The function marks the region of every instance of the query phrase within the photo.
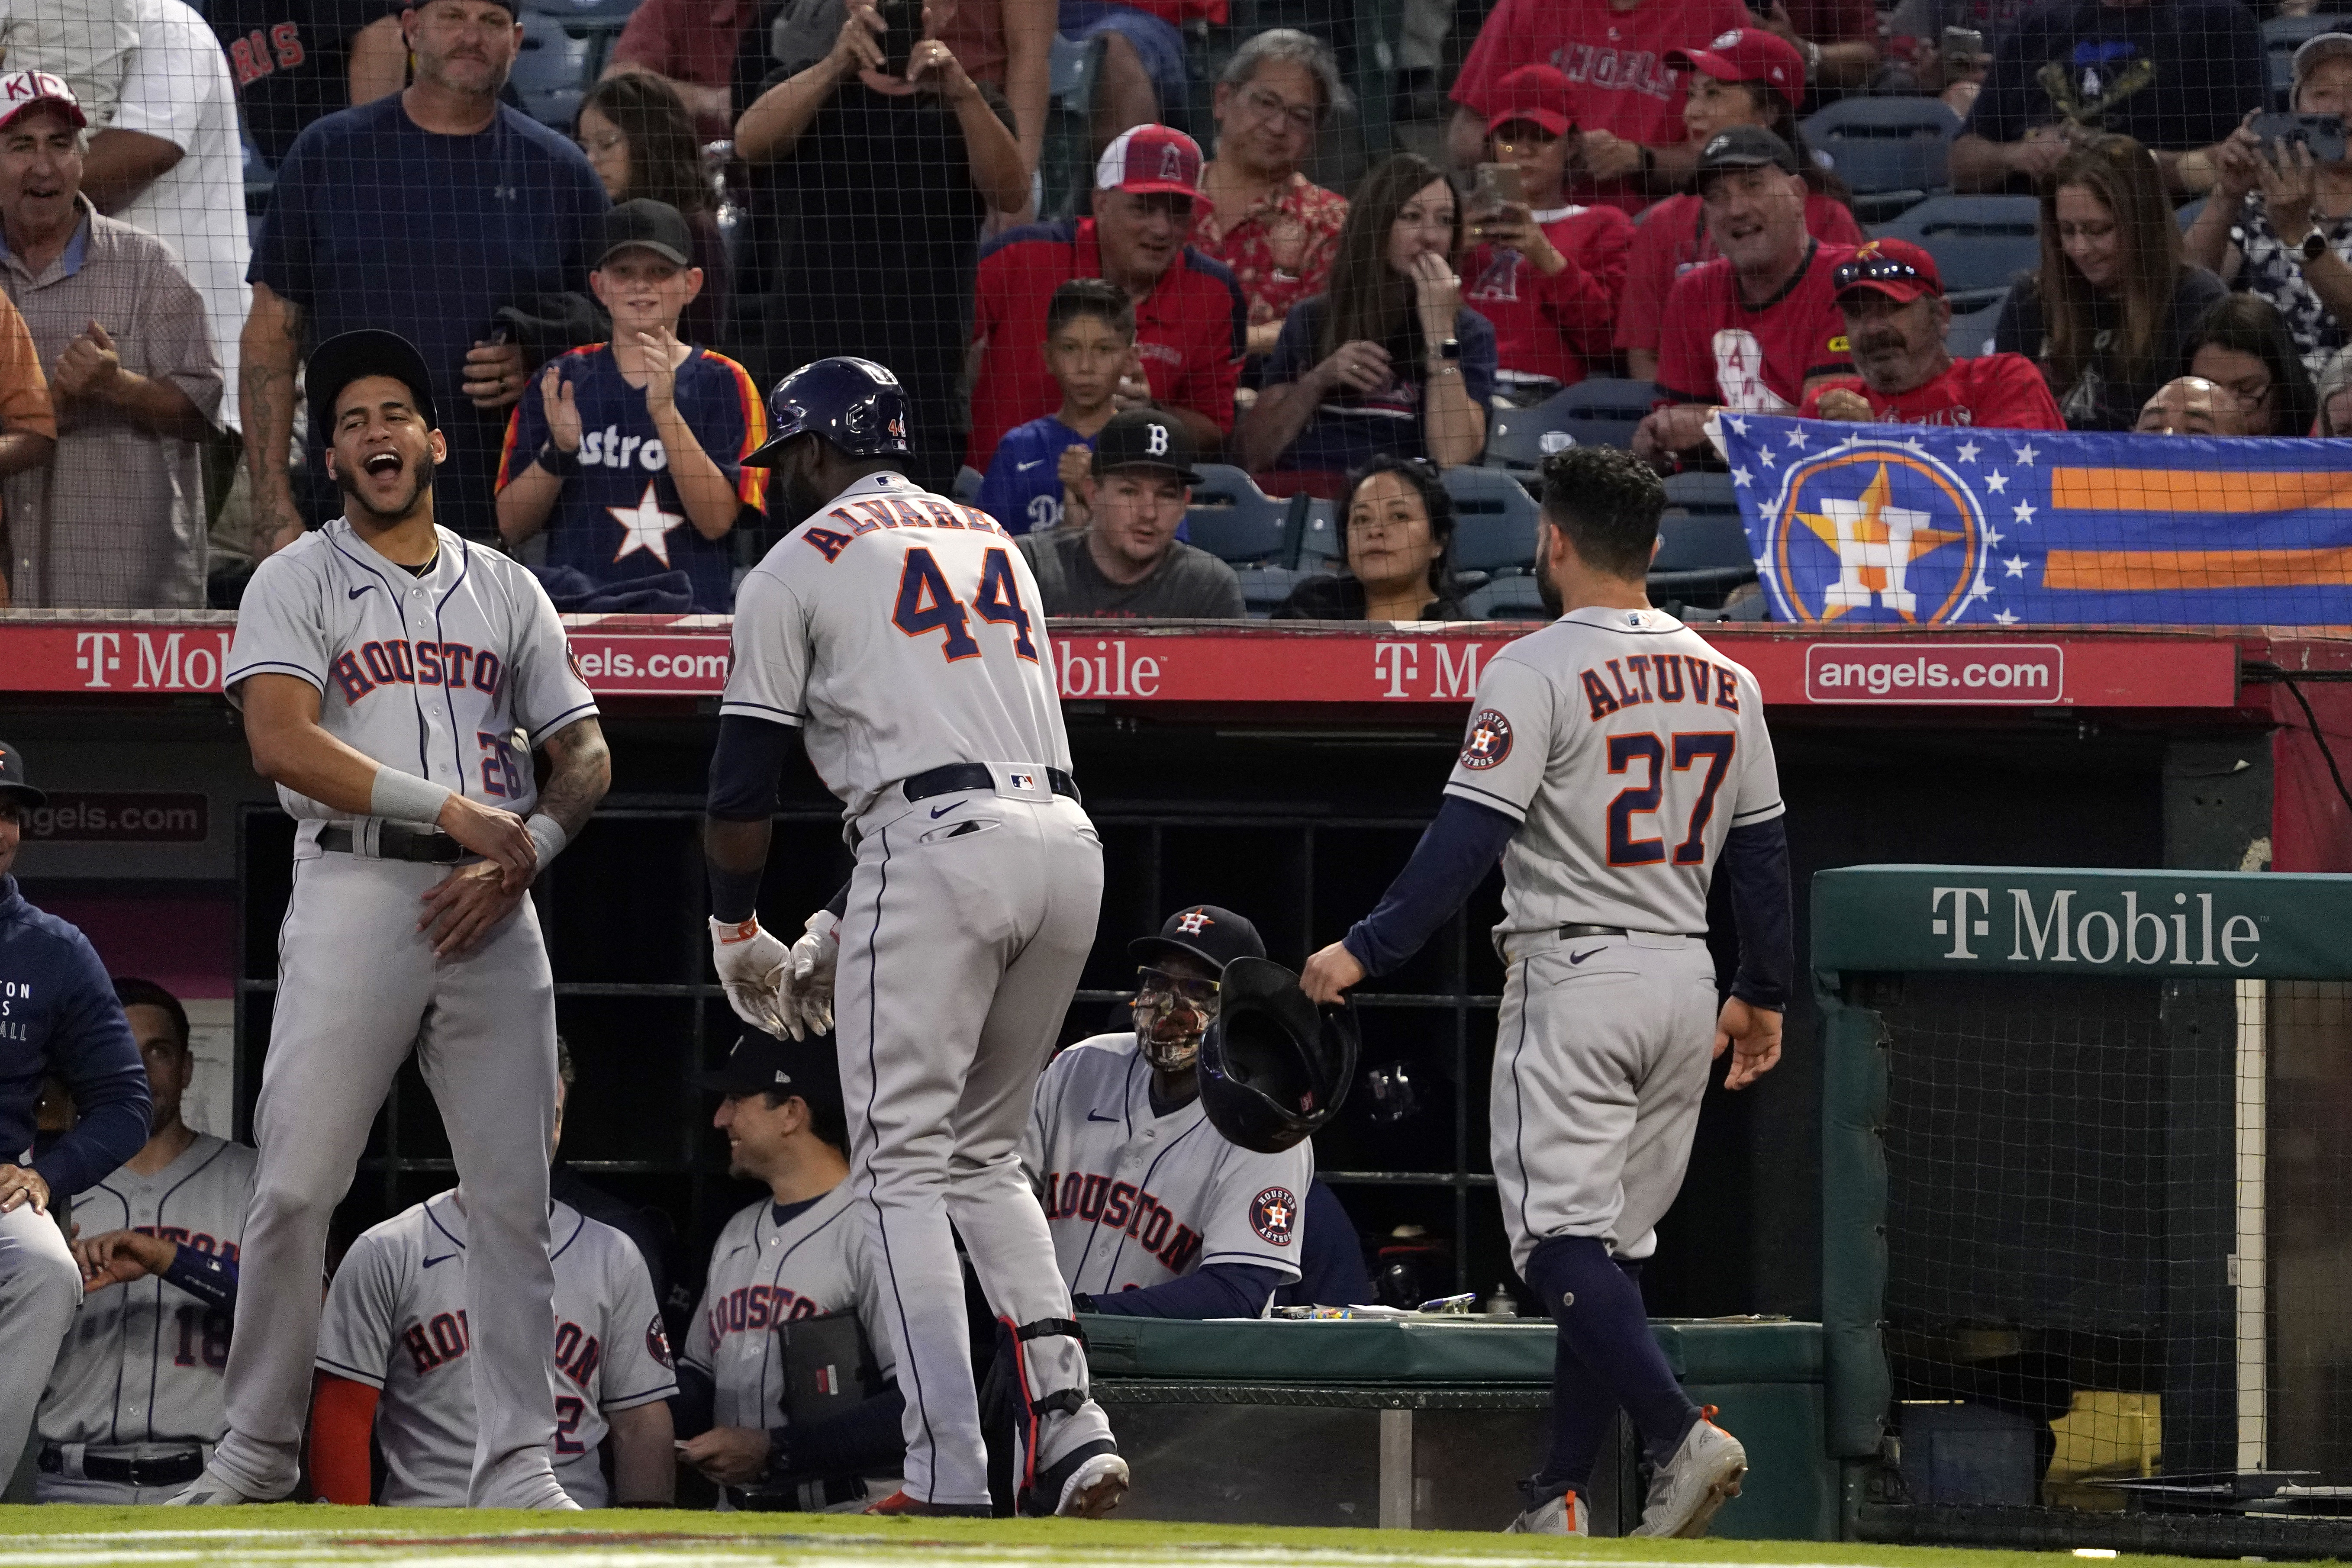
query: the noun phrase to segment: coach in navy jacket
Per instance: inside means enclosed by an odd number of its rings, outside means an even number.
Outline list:
[[[47,1211],[52,1197],[71,1197],[124,1163],[142,1146],[148,1135],[151,1106],[143,1064],[107,972],[86,937],[76,927],[27,903],[10,875],[26,813],[47,803],[26,781],[20,753],[0,742],[0,1344],[9,1347],[0,1358],[0,1477],[13,1474],[57,1352],[82,1294],[80,1275],[63,1234]],[[43,1079],[52,1073],[65,1080],[79,1112],[79,1124],[37,1161],[30,1157]]]

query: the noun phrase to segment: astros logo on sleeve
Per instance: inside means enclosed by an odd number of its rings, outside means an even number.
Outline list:
[[[1292,1241],[1297,1212],[1296,1200],[1288,1189],[1276,1186],[1260,1190],[1251,1204],[1251,1224],[1260,1238],[1271,1245],[1287,1247]]]
[[[1485,709],[1475,715],[1468,729],[1459,761],[1461,766],[1475,771],[1484,771],[1497,765],[1507,759],[1511,750],[1513,736],[1511,726],[1507,717],[1496,709]]]

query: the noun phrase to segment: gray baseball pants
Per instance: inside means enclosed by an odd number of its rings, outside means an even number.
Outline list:
[[[437,960],[418,924],[424,895],[450,868],[324,853],[297,859],[292,898],[281,932],[278,988],[255,1125],[260,1163],[244,1238],[237,1303],[225,1391],[229,1430],[212,1459],[212,1472],[252,1499],[278,1500],[294,1489],[312,1380],[328,1228],[397,1070],[413,1048],[445,1124],[467,1205],[467,1318],[478,1426],[469,1507],[561,1507],[548,1450],[555,1428],[551,1377],[553,1324],[547,1207],[556,1084],[552,978],[535,911],[527,900],[461,959]]]
[[[853,1184],[868,1204],[886,1321],[896,1339],[906,1441],[905,1489],[913,1498],[941,1504],[986,1504],[990,1499],[955,1236],[961,1234],[992,1312],[1020,1326],[1073,1313],[1043,1213],[1020,1168],[1018,1148],[1034,1093],[1096,934],[1102,882],[1101,844],[1081,806],[1064,797],[1036,801],[977,791],[878,806],[865,816],[837,960],[836,1036],[853,1148]],[[1076,1339],[1047,1335],[1024,1346],[1030,1396],[1087,1387],[1085,1354]],[[1107,1416],[1090,1399],[1073,1415],[1049,1419],[1039,1438],[1041,1468],[1083,1443],[1110,1436]]]
[[[0,1483],[15,1474],[60,1346],[82,1296],[80,1272],[56,1219],[26,1204],[0,1216],[0,1344],[7,1347],[0,1355]]]

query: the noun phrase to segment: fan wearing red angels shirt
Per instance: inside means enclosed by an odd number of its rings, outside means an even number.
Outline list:
[[[1566,175],[1580,146],[1573,116],[1573,89],[1564,75],[1548,65],[1529,65],[1509,73],[1500,85],[1497,109],[1487,122],[1492,160],[1519,169],[1525,200],[1470,214],[1474,247],[1463,262],[1464,303],[1496,328],[1498,384],[1511,401],[1526,406],[1586,378],[1590,361],[1609,361],[1612,321],[1635,227],[1616,207],[1570,205],[1563,193]]]
[[[1136,307],[1135,361],[1112,399],[1117,409],[1152,405],[1184,426],[1200,451],[1213,457],[1231,428],[1248,321],[1246,302],[1230,269],[1185,243],[1192,227],[1202,161],[1200,146],[1181,132],[1152,123],[1123,132],[1097,160],[1092,218],[1015,228],[983,247],[979,266],[972,336],[982,353],[971,400],[971,432],[965,462],[983,473],[1005,432],[1058,409],[1063,395],[1039,349],[1054,289],[1074,278],[1102,278],[1125,289]]]
[[[1761,127],[1739,126],[1713,137],[1701,153],[1697,186],[1721,256],[1679,279],[1670,295],[1655,383],[1667,405],[1654,411],[1636,429],[1633,450],[1652,460],[1704,447],[1706,417],[1717,407],[1752,413],[1793,414],[1815,382],[1852,372],[1845,329],[1836,299],[1835,269],[1855,253],[1811,237],[1804,227],[1805,186],[1789,145]]]
[[[1951,312],[1934,258],[1921,247],[1898,238],[1869,241],[1834,272],[1839,301],[1858,375],[1820,383],[1810,392],[1801,411],[1803,417],[1862,422],[2035,429],[2064,429],[2064,421],[2034,362],[2016,353],[1955,360],[1946,347]]]
[[[1749,24],[1751,15],[1740,0],[1501,0],[1485,22],[1452,89],[1455,110],[1447,131],[1447,153],[1465,168],[1479,156],[1486,122],[1500,109],[1502,84],[1508,73],[1527,64],[1546,63],[1561,71],[1578,91],[1577,121],[1584,135],[1576,172],[1578,198],[1636,212],[1654,197],[1677,190],[1692,173],[1696,148],[1682,123],[1685,76],[1667,62],[1670,51],[1703,47],[1707,40]]]

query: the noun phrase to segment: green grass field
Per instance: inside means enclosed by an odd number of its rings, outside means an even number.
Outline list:
[[[150,1508],[0,1507],[0,1568],[109,1568],[117,1564],[228,1568],[240,1563],[500,1564],[535,1558],[569,1568],[677,1568],[773,1563],[803,1568],[1014,1568],[1069,1563],[1101,1568],[1219,1568],[1219,1564],[1352,1568],[1410,1564],[1488,1568],[1573,1560],[1644,1568],[1707,1564],[1768,1568],[2082,1568],[2073,1555],[1797,1542],[1602,1541],[1572,1543],[1473,1533],[1282,1529],[1108,1521],[882,1521],[859,1517],[630,1510],[572,1516],[488,1510],[466,1512],[282,1505],[193,1512]],[[2189,1567],[2189,1559],[2132,1558],[2133,1568]]]

